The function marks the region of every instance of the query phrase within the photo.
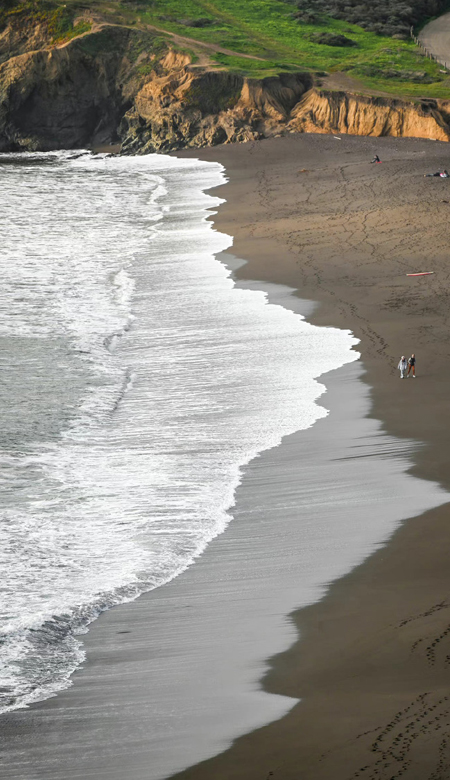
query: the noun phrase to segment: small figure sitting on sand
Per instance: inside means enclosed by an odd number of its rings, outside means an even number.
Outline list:
[[[450,175],[447,170],[442,171],[434,173],[424,174],[424,177],[435,177],[446,178],[450,178]]]
[[[407,369],[408,365],[407,361],[405,356],[402,356],[400,360],[398,366],[399,371],[400,369],[400,378],[404,378],[404,375]]]
[[[378,155],[376,154],[374,158],[371,162],[371,164],[376,163],[381,163],[381,161]]]
[[[411,370],[412,372],[413,378],[415,378],[415,361],[416,363],[415,355],[413,352],[412,354],[408,361],[408,365],[407,378],[409,377]]]

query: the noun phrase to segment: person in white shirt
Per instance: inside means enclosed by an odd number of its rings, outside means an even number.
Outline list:
[[[405,356],[402,356],[400,360],[398,366],[399,371],[400,369],[400,378],[404,378],[404,375],[407,369],[407,361]]]

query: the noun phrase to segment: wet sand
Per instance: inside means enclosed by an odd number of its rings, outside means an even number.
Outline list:
[[[449,246],[450,190],[444,180],[426,179],[423,174],[448,165],[448,145],[427,141],[318,136],[292,136],[245,146],[204,151],[201,158],[223,163],[231,181],[220,193],[227,199],[215,220],[217,227],[235,236],[234,252],[248,260],[239,276],[286,283],[321,304],[310,320],[318,324],[350,327],[361,340],[361,351],[373,400],[372,416],[382,420],[388,432],[400,438],[412,436],[424,444],[416,453],[413,473],[449,487],[449,433],[450,429],[449,378]],[[348,780],[359,777],[374,780],[437,780],[450,777],[450,508],[448,504],[404,523],[389,544],[333,586],[322,602],[292,614],[301,638],[290,650],[272,659],[264,689],[302,699],[284,719],[237,740],[230,751],[178,775],[177,780],[235,779],[260,780],[269,776],[286,780]],[[400,354],[417,355],[417,378],[400,381],[396,368]],[[406,272],[435,271],[434,277],[408,278]],[[374,152],[381,156],[382,165],[370,165]]]

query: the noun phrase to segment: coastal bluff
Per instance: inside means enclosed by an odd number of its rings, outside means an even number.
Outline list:
[[[42,151],[121,144],[123,153],[135,154],[249,141],[289,132],[347,133],[352,135],[410,137],[447,141],[450,137],[450,101],[435,99],[409,100],[371,96],[320,88],[320,78],[309,72],[282,73],[261,79],[245,77],[220,68],[209,68],[196,63],[190,52],[178,49],[167,39],[149,31],[113,24],[97,24],[88,32],[60,45],[51,43],[44,24],[16,30],[9,24],[0,36],[0,151]]]

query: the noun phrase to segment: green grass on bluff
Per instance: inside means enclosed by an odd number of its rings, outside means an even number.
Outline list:
[[[294,17],[295,5],[283,0],[158,0],[87,1],[68,0],[63,4],[55,0],[3,0],[0,21],[9,13],[17,14],[21,7],[64,8],[64,19],[84,11],[96,11],[109,20],[143,27],[151,25],[187,38],[219,46],[231,50],[232,54],[209,52],[216,66],[259,78],[284,71],[344,72],[360,81],[368,91],[380,91],[398,96],[413,97],[450,97],[450,79],[441,66],[426,58],[412,40],[403,41],[367,31],[356,25],[326,16],[315,17],[314,24],[303,23]],[[354,42],[354,46],[332,46],[317,42],[321,33],[340,35]],[[249,55],[255,59],[248,59],[238,55]]]

